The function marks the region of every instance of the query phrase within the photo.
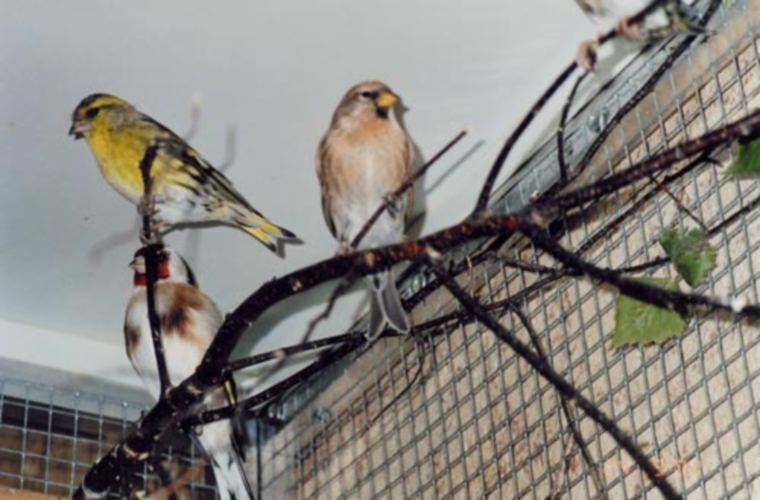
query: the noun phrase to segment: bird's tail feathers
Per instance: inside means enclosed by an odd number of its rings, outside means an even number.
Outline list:
[[[229,449],[217,454],[213,459],[214,463],[213,468],[220,500],[252,500],[255,498],[248,480],[245,474],[244,465],[237,452],[233,449]],[[216,460],[220,460],[224,463],[218,464]]]
[[[294,240],[298,237],[292,232],[282,227],[275,225],[259,214],[254,212],[251,212],[245,216],[235,216],[234,220],[241,228],[259,241],[272,251],[277,253],[277,240]]]
[[[212,466],[220,500],[241,500],[254,499],[253,491],[246,474],[244,458],[245,452],[240,448],[240,444],[232,436],[232,429],[228,420],[205,425],[197,437],[200,445],[207,452]]]
[[[403,308],[391,271],[387,270],[367,277],[367,281],[371,289],[369,326],[367,334],[368,340],[374,340],[380,335],[386,323],[395,330],[402,333],[408,333],[411,327],[408,317]]]

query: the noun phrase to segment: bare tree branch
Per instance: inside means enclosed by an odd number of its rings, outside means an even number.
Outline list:
[[[155,243],[158,238],[153,226],[151,209],[146,208],[154,205],[149,201],[153,199],[152,189],[153,181],[150,170],[157,155],[157,147],[154,143],[148,147],[139,165],[144,186],[143,202],[138,210],[142,216],[142,229],[141,240],[152,243],[145,246],[144,256],[146,268],[146,290],[148,310],[148,317],[151,330],[151,336],[156,360],[160,386],[159,397],[164,397],[171,385],[166,364],[159,319],[156,311],[155,298],[155,286],[158,276],[157,250],[161,247]]]
[[[155,441],[180,421],[185,425],[198,425],[230,416],[239,409],[253,409],[292,388],[330,363],[365,344],[359,332],[340,337],[307,343],[311,348],[321,348],[339,341],[343,344],[320,355],[320,359],[292,377],[236,405],[187,417],[186,413],[210,389],[219,386],[232,371],[266,360],[264,355],[230,363],[228,358],[241,336],[268,308],[294,295],[305,292],[325,282],[351,274],[363,276],[404,261],[421,262],[431,267],[439,283],[447,287],[465,309],[414,327],[415,332],[453,321],[481,321],[554,385],[562,396],[571,400],[611,435],[636,461],[666,498],[677,498],[676,492],[626,434],[555,372],[544,358],[514,337],[488,312],[514,308],[514,298],[484,306],[462,289],[438,263],[429,259],[429,255],[448,251],[475,239],[496,237],[500,242],[519,232],[565,267],[556,269],[510,263],[526,271],[550,273],[548,277],[520,292],[525,296],[562,277],[585,274],[596,280],[617,287],[621,292],[654,305],[681,310],[722,310],[737,315],[760,318],[760,306],[744,304],[730,297],[715,298],[660,289],[623,277],[623,271],[596,267],[579,257],[588,247],[574,253],[565,249],[546,233],[542,224],[660,171],[671,168],[683,159],[702,153],[698,159],[703,159],[716,147],[736,138],[754,138],[760,135],[760,112],[655,156],[599,182],[534,204],[521,213],[489,218],[486,208],[493,185],[514,144],[546,102],[576,68],[573,62],[549,88],[507,141],[491,169],[472,214],[467,221],[416,241],[358,252],[317,263],[264,284],[227,317],[194,374],[175,388],[170,388],[159,331],[153,328],[155,314],[153,291],[157,270],[155,252],[147,251],[146,258],[151,329],[162,386],[160,401],[137,424],[136,429],[91,468],[74,496],[78,499],[105,495],[114,483],[128,480],[124,471],[149,459]],[[149,168],[157,152],[155,148],[148,150],[141,163],[147,198],[151,192]],[[304,347],[296,346],[269,353],[267,359],[280,359]],[[143,238],[153,238],[150,214],[143,214]],[[668,178],[674,178],[699,165],[696,160]],[[642,16],[664,0],[659,0],[637,15]],[[376,220],[387,207],[387,202],[372,216]],[[443,153],[462,137],[463,132],[438,155]],[[484,251],[478,258],[485,259],[489,256]],[[612,38],[615,34],[609,33],[602,40]]]
[[[471,216],[475,218],[480,217],[486,210],[494,184],[515,144],[546,104],[578,66],[577,61],[572,61],[540,97],[511,134],[496,159],[483,185]],[[645,17],[668,0],[655,0],[636,15],[631,17],[629,23],[634,24],[643,21]],[[618,36],[616,30],[611,30],[599,38],[599,46]]]
[[[622,171],[600,180],[589,186],[576,189],[572,191],[532,205],[526,209],[536,221],[552,219],[582,205],[587,202],[596,200],[619,189],[629,186],[633,183],[653,173],[670,168],[680,161],[706,151],[711,151],[720,145],[736,139],[756,136],[760,128],[760,111],[756,111],[744,118],[672,148]]]
[[[599,410],[594,404],[579,393],[573,386],[568,383],[536,353],[505,328],[496,320],[470,295],[459,286],[438,263],[429,257],[425,257],[428,263],[447,289],[455,296],[460,303],[474,314],[477,319],[514,350],[539,373],[543,376],[565,397],[572,401],[585,412],[606,431],[612,436],[615,440],[637,463],[665,498],[676,500],[681,498],[673,487],[650,461],[646,455],[638,448],[629,435],[625,434],[612,420]]]
[[[392,193],[387,198],[386,202],[379,206],[357,234],[351,242],[351,247],[357,248],[370,229],[384,212],[389,208],[389,201],[398,198],[414,185],[413,184],[427,172],[432,165],[433,165],[456,144],[467,135],[469,130],[465,129],[461,131],[436,154],[421,167],[411,175]]]

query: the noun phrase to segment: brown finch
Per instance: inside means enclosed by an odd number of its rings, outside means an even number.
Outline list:
[[[398,122],[393,109],[399,98],[384,83],[369,80],[354,86],[345,94],[334,113],[330,126],[323,138],[317,151],[316,168],[322,191],[322,209],[327,226],[341,246],[339,252],[351,251],[350,244],[372,215],[412,173],[413,147],[407,135]],[[368,339],[373,340],[379,336],[387,322],[394,330],[406,333],[410,328],[409,320],[403,309],[391,270],[385,270],[365,278],[371,291]],[[399,199],[391,200],[391,207],[383,213],[358,245],[359,250],[403,242],[406,220],[413,206],[413,190],[409,189]]]
[[[126,310],[124,331],[127,354],[134,368],[153,397],[158,401],[160,389],[147,306],[145,248],[157,248],[158,278],[155,288],[155,304],[160,326],[166,364],[170,382],[175,385],[192,375],[199,364],[223,320],[222,314],[214,303],[198,289],[193,273],[179,254],[167,247],[143,247],[136,254],[130,266],[134,269],[134,288]],[[223,500],[252,498],[252,493],[244,472],[242,459],[230,420],[222,420],[202,426],[196,440],[211,461],[219,493],[219,498]],[[225,390],[220,388],[206,396],[204,405],[215,408],[224,405]],[[234,382],[230,376],[225,388],[234,394]]]
[[[615,25],[616,30],[622,35],[630,39],[641,41],[651,38],[661,37],[676,31],[687,32],[697,34],[705,31],[687,19],[692,15],[691,8],[678,0],[668,0],[646,17],[641,24],[630,24],[630,18],[651,4],[653,0],[575,0],[578,5],[595,21],[602,24]],[[594,48],[597,44],[596,40],[582,42],[578,50],[577,63],[588,71],[592,71],[595,63],[595,55]]]

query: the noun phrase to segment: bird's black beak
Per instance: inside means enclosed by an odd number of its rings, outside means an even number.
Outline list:
[[[75,140],[80,139],[84,137],[85,133],[89,131],[91,127],[88,123],[80,121],[74,121],[71,126],[69,130],[69,135],[74,136]]]

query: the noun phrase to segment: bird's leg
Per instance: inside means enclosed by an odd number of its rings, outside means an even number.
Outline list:
[[[157,212],[156,206],[166,203],[166,197],[161,194],[155,194],[148,196],[142,195],[137,205],[137,210],[140,216],[154,216]]]
[[[393,192],[387,194],[382,197],[387,207],[389,213],[394,219],[398,215],[399,209],[398,204],[399,198]]]
[[[341,240],[339,246],[338,250],[336,252],[336,256],[344,256],[349,255],[354,252],[354,250],[349,241]]]
[[[151,195],[148,196],[142,195],[137,205],[137,210],[139,215],[143,216],[153,216],[155,212],[155,197]]]
[[[578,65],[590,73],[593,72],[597,59],[596,50],[599,45],[599,40],[598,37],[591,40],[584,41],[579,45],[576,57],[576,61]]]
[[[163,222],[159,220],[155,220],[154,217],[157,212],[156,205],[164,202],[162,195],[155,195],[147,196],[143,195],[140,199],[137,205],[137,210],[141,217],[150,217],[150,234],[147,234],[143,231],[140,232],[140,240],[143,245],[148,245],[158,243],[160,240],[160,230],[163,226]]]
[[[576,59],[577,63],[588,72],[593,72],[597,60],[596,51],[599,46],[599,37],[594,39],[585,41],[580,44],[577,52]],[[629,39],[639,41],[643,41],[647,38],[648,34],[645,30],[641,28],[640,23],[632,23],[631,18],[626,16],[619,19],[615,26],[616,32]]]
[[[156,244],[160,242],[161,240],[160,230],[163,226],[163,222],[151,220],[150,227],[150,233],[146,235],[144,231],[140,230],[140,241],[144,246]]]

